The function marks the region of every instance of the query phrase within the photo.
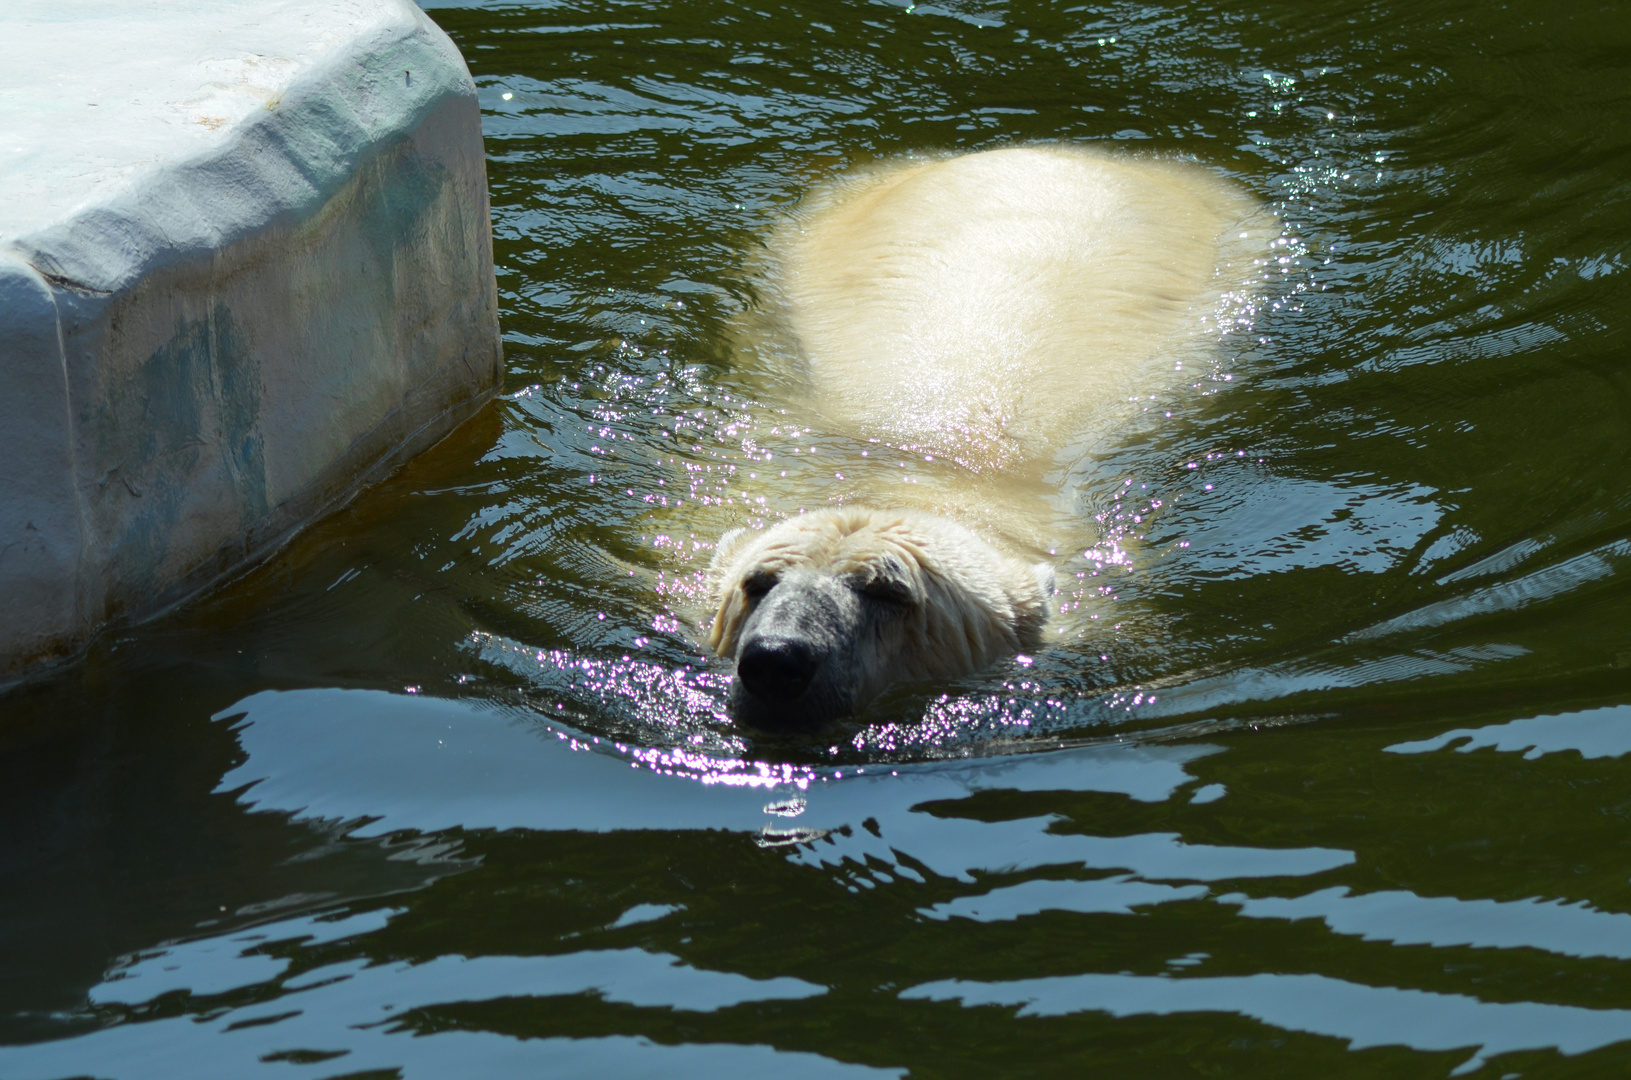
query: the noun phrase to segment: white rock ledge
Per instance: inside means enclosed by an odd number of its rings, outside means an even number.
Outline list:
[[[151,616],[267,556],[298,529],[445,434],[492,396],[502,373],[484,160],[475,88],[455,45],[409,0],[8,0],[0,6],[0,684],[79,652],[102,625]]]

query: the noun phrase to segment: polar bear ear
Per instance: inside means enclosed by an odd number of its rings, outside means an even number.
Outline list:
[[[716,543],[713,555],[710,562],[710,571],[716,571],[721,570],[733,555],[738,547],[751,535],[746,528],[735,528],[724,533]]]
[[[739,590],[728,590],[720,600],[709,627],[708,644],[720,657],[731,657],[735,652],[738,635],[745,610]]]
[[[1047,563],[1037,563],[1032,566],[1033,575],[1041,591],[1044,602],[1053,596],[1056,588],[1055,572],[1053,567]]]
[[[709,643],[718,655],[728,656],[734,651],[738,629],[745,612],[731,569],[731,562],[756,534],[745,528],[738,528],[726,532],[716,544],[706,577],[711,601],[717,606],[709,630]]]

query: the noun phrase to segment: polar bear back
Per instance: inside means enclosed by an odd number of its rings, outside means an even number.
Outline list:
[[[1131,379],[1162,360],[1170,371],[1188,342],[1217,330],[1216,311],[1224,294],[1244,289],[1272,220],[1248,195],[1196,166],[1125,158],[1067,147],[1017,147],[945,159],[907,162],[832,189],[771,241],[779,272],[776,321],[791,335],[810,400],[834,426],[919,451],[943,455],[980,474],[1038,461],[1091,426],[1094,408],[1124,396]]]

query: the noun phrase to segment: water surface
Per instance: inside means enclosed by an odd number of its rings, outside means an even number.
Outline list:
[[[509,377],[504,397],[470,424],[223,593],[146,626],[105,636],[84,664],[0,702],[0,1077],[858,1075],[1600,1075],[1631,1065],[1631,414],[1625,359],[1631,315],[1631,21],[1622,5],[1300,4],[791,3],[772,8],[705,0],[677,7],[581,2],[432,9],[471,62],[484,109]],[[805,192],[846,169],[901,155],[983,148],[1058,140],[1197,162],[1253,192],[1281,221],[1260,303],[1191,379],[1146,387],[1055,476],[1094,539],[1057,557],[1071,631],[1032,657],[951,686],[906,688],[820,739],[754,739],[720,714],[729,671],[703,655],[695,627],[696,572],[717,529],[839,498],[847,462],[934,484],[937,472],[905,451],[851,444],[798,419],[732,360],[731,327],[755,299],[758,246]]]

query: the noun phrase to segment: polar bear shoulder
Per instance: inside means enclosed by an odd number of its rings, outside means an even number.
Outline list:
[[[772,239],[767,307],[797,364],[802,391],[831,425],[945,457],[981,474],[1035,461],[1091,423],[1094,407],[1117,395],[1143,367],[1181,355],[1187,341],[1215,329],[1220,299],[1247,290],[1272,219],[1246,192],[1197,165],[1139,159],[1066,146],[1022,146],[955,157],[896,162],[822,189]]]

